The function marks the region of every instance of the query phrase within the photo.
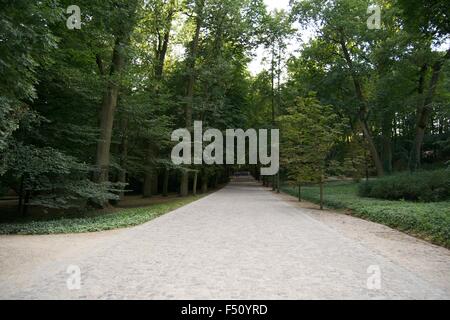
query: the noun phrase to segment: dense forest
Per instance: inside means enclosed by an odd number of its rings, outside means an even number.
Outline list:
[[[280,129],[281,167],[277,177],[263,177],[264,183],[275,188],[283,182],[316,183],[331,177],[360,179],[387,176],[402,171],[411,173],[448,167],[450,156],[450,2],[443,0],[292,0],[288,10],[268,10],[263,0],[82,0],[73,1],[58,0],[0,0],[0,195],[17,196],[19,214],[25,214],[29,206],[57,209],[101,208],[119,202],[126,194],[141,194],[146,198],[158,194],[206,192],[227,180],[232,171],[244,169],[222,165],[176,166],[170,158],[172,148],[171,133],[178,128],[192,128],[194,121],[203,121],[204,128]],[[266,67],[256,75],[248,67],[258,47],[263,49]],[[380,9],[380,25],[371,27],[367,22]],[[259,166],[248,166],[249,170],[258,178]],[[289,50],[297,42],[299,50]],[[305,32],[312,35],[303,42]]]

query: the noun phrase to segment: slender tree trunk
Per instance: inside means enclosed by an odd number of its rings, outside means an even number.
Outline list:
[[[186,127],[189,131],[192,126],[192,120],[194,97],[194,91],[196,76],[195,72],[196,62],[197,57],[199,48],[200,32],[203,24],[203,14],[204,4],[205,0],[196,0],[195,3],[196,8],[195,31],[193,39],[191,45],[188,60],[188,72],[189,72],[187,88],[187,100],[185,108],[185,115]]]
[[[277,182],[276,180],[277,186],[277,193],[280,193],[280,176],[278,172],[276,176],[277,180],[276,178]]]
[[[198,54],[200,38],[200,33],[203,23],[203,14],[204,4],[205,0],[195,0],[195,10],[196,14],[195,23],[195,31],[193,40],[192,40],[187,61],[187,65],[189,76],[188,76],[186,92],[185,117],[185,125],[188,130],[192,131],[193,113],[194,96],[194,92],[196,77],[195,71],[197,55]],[[189,179],[188,174],[183,173],[181,177],[181,186],[186,186],[181,188],[183,192],[180,192],[181,196],[187,195],[188,191]]]
[[[364,150],[365,167],[365,177],[367,183],[369,180],[369,164],[367,152],[368,151]]]
[[[276,121],[276,117],[279,112],[280,112],[281,106],[281,76],[282,50],[280,44],[278,46],[278,57],[277,78],[277,110],[275,113],[274,123],[275,127],[278,127]],[[280,193],[280,172],[279,169],[276,175],[277,193]]]
[[[201,181],[202,185],[201,187],[202,193],[202,194],[206,194],[208,191],[208,177],[205,173],[204,175],[203,173]]]
[[[124,116],[121,122],[122,122],[121,128],[122,130],[122,139],[120,147],[120,164],[121,168],[119,172],[118,181],[119,182],[124,184],[126,183],[126,179],[127,171],[126,171],[128,156],[128,132],[127,134],[128,126],[128,119]],[[125,195],[124,191],[123,190],[119,195],[122,201]]]
[[[180,196],[185,197],[187,197],[189,193],[189,171],[183,168],[181,173],[182,177],[180,183]]]
[[[169,178],[169,169],[166,168],[164,171],[163,188],[163,196],[166,197],[168,196]]]
[[[298,199],[300,203],[302,201],[301,192],[301,183],[299,183],[298,188]]]
[[[143,196],[145,198],[150,198],[153,194],[154,189],[155,169],[152,164],[151,161],[155,156],[154,148],[151,143],[148,143],[146,159],[145,161],[146,163],[146,167],[144,175]]]
[[[274,129],[275,127],[275,117],[276,119],[275,110],[275,53],[275,39],[274,39],[272,44],[271,63],[271,98],[272,118],[272,125]],[[272,191],[276,191],[276,175],[275,175],[273,176],[272,177]]]
[[[156,168],[153,172],[152,185],[152,193],[153,195],[157,195],[159,192],[159,173],[157,169]]]
[[[143,191],[143,196],[144,198],[148,198],[152,197],[153,193],[152,195],[153,176],[151,171],[149,169],[145,174],[144,178]]]
[[[390,174],[392,171],[392,119],[392,115],[385,113],[383,117],[382,130],[382,142],[383,140],[382,149],[382,156],[384,171]]]
[[[366,140],[377,171],[377,176],[383,176],[384,174],[383,166],[381,161],[367,121],[368,109],[367,102],[363,94],[362,86],[360,81],[357,75],[354,70],[353,63],[345,41],[342,36],[340,43],[342,50],[353,80],[356,95],[360,105],[360,108],[358,114],[358,123],[361,128],[363,133]]]
[[[193,187],[193,195],[196,196],[197,194],[197,183],[198,177],[198,173],[197,170],[194,174]]]
[[[323,210],[324,206],[324,202],[323,204],[324,198],[324,179],[325,178],[321,177],[320,186],[320,210]]]
[[[158,84],[154,93],[156,97],[159,96],[159,92],[158,88],[163,79],[164,73],[164,66],[169,45],[172,22],[175,11],[175,1],[171,0],[169,4],[170,8],[167,15],[163,29],[158,31],[158,35],[163,34],[163,36],[159,36],[155,45],[155,51],[156,61],[154,69],[155,74],[155,78]],[[148,143],[147,159],[146,160],[148,169],[144,177],[144,197],[148,197],[152,194],[158,194],[158,174],[156,168],[151,169],[151,161],[157,151],[155,144],[150,141]]]
[[[30,198],[31,198],[31,191],[27,190],[26,189],[25,194],[23,206],[23,210],[22,213],[23,217],[26,217],[28,214]]]
[[[23,207],[24,189],[24,181],[25,179],[23,174],[20,180],[19,193],[18,191],[19,197],[19,199],[17,211],[18,215],[22,215],[23,211]]]
[[[219,182],[219,175],[217,172],[214,177],[213,187],[215,190],[218,186]]]
[[[150,172],[146,172],[144,180],[143,189],[143,196],[144,198],[148,198],[152,197],[152,190],[153,178],[151,172],[149,171]]]

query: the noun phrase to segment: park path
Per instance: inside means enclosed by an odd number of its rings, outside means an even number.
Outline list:
[[[138,227],[108,232],[88,234],[41,236],[0,236],[0,298],[7,299],[210,299],[450,299],[450,251],[411,237],[386,227],[349,216],[328,211],[321,212],[305,205],[301,206],[294,199],[284,195],[278,195],[252,181],[242,181],[233,183],[213,194]],[[69,276],[66,272],[70,265],[80,266],[81,274],[81,290],[68,290],[66,281]],[[380,289],[368,288],[367,283],[369,276],[373,281],[380,270]]]

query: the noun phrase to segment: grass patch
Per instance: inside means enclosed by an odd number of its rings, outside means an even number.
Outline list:
[[[92,216],[74,218],[65,218],[43,221],[36,220],[28,221],[23,221],[12,223],[0,223],[0,234],[38,235],[49,234],[81,233],[102,231],[130,227],[142,224],[199,199],[203,197],[202,195],[176,199],[170,202],[155,204],[147,207],[124,209],[119,211],[100,215],[93,211]]]
[[[450,201],[427,203],[421,203],[405,201],[394,201],[360,197],[358,194],[358,184],[354,183],[340,182],[326,184],[325,189],[324,203],[328,208],[343,209],[349,209],[351,214],[374,222],[380,223],[448,248],[450,248]],[[314,203],[319,203],[319,187],[302,187],[302,198]],[[297,188],[286,186],[281,189],[292,196],[297,196],[298,192]]]

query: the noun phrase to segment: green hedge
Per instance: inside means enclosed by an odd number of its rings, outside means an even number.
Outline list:
[[[390,200],[401,200],[427,202],[445,201],[450,199],[450,170],[444,170],[427,171],[423,171],[412,174],[408,172],[380,178],[366,182],[360,184],[359,191],[359,195],[366,197]]]

